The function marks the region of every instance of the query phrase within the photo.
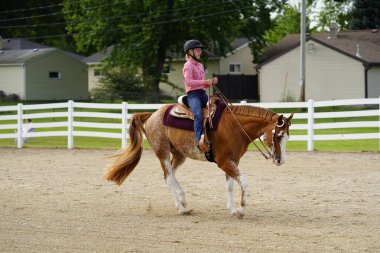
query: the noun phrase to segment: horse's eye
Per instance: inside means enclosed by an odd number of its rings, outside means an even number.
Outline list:
[[[290,123],[289,121],[288,126],[291,126],[291,122]]]

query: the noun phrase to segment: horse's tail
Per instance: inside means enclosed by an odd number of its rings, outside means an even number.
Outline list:
[[[142,113],[137,113],[133,115],[132,121],[129,128],[129,133],[130,141],[128,147],[120,151],[115,155],[115,159],[112,164],[108,167],[104,177],[106,180],[115,182],[117,185],[121,185],[137,165],[141,157],[142,152],[143,132],[146,133],[143,125],[152,114],[153,113],[147,112]]]

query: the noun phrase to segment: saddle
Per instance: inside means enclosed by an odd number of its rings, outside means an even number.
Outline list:
[[[204,132],[198,145],[198,149],[204,153],[207,160],[211,162],[215,162],[213,155],[213,152],[211,148],[211,144],[208,140],[206,132],[206,123],[208,120],[210,129],[214,128],[212,122],[218,108],[216,101],[221,99],[213,95],[209,100],[206,107],[202,109],[203,115],[203,126]],[[178,103],[170,109],[169,114],[170,115],[176,118],[194,120],[194,116],[192,112],[187,99],[187,95],[183,95],[178,98]]]
[[[178,98],[178,103],[175,105],[173,107],[169,112],[171,116],[179,118],[187,118],[193,120],[194,120],[194,116],[189,106],[187,98],[187,95],[183,95]],[[204,124],[206,120],[212,121],[210,120],[215,116],[216,108],[217,110],[217,105],[215,102],[220,99],[219,98],[214,96],[210,98],[211,105],[207,104],[206,108],[202,109],[204,122]],[[211,119],[208,118],[211,117]]]

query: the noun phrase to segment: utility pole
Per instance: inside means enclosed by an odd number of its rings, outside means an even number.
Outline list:
[[[305,101],[305,53],[306,33],[306,7],[305,0],[301,0],[301,23],[300,44],[300,52],[301,50],[300,59],[300,101],[303,102]]]

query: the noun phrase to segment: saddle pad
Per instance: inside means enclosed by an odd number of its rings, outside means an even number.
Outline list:
[[[175,104],[172,105],[166,110],[163,118],[163,125],[181,129],[190,131],[194,131],[194,121],[187,118],[180,118],[174,117],[170,115],[170,111]],[[216,130],[220,119],[223,112],[226,106],[225,102],[220,101],[216,101],[217,107],[216,112],[215,110],[215,115],[212,120],[214,128],[211,130]],[[210,130],[208,124],[206,122],[207,130]]]

